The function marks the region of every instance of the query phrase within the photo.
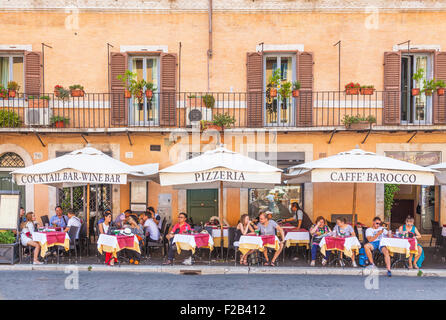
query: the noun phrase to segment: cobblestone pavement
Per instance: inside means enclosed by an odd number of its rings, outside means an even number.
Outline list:
[[[154,273],[148,273],[78,272],[78,283],[71,278],[76,274],[51,271],[0,271],[0,299],[129,299],[133,300],[144,299],[185,299],[189,300],[216,299],[232,299],[236,300],[245,299],[265,299],[265,292],[272,293],[272,299],[403,299],[446,299],[446,278],[426,277],[379,277],[375,283],[377,289],[366,289],[367,278],[359,276],[291,275],[273,275],[269,274],[247,275],[178,275]],[[79,289],[65,289],[76,288],[77,283]]]

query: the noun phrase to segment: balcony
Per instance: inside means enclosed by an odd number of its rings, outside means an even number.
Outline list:
[[[267,98],[265,93],[203,93],[199,92],[171,93],[154,93],[150,99],[144,95],[139,101],[133,98],[126,98],[120,93],[87,93],[82,97],[70,97],[62,100],[52,94],[45,94],[46,99],[18,94],[15,98],[0,99],[0,130],[5,131],[19,131],[38,130],[45,131],[106,130],[111,129],[134,130],[169,130],[173,128],[190,128],[203,126],[203,121],[209,125],[221,115],[225,115],[233,120],[232,129],[255,128],[298,131],[358,130],[430,130],[445,129],[438,117],[446,117],[445,98],[434,93],[431,97],[421,96],[414,98],[404,92],[397,91],[389,92],[376,91],[371,95],[347,95],[343,92],[333,91],[301,91],[299,97],[291,97],[285,100],[278,98]],[[345,116],[351,116],[370,119],[374,122],[361,128],[354,126],[346,129]]]

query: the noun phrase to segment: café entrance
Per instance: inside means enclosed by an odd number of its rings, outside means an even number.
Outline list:
[[[194,224],[198,224],[205,223],[209,221],[210,217],[214,216],[218,216],[218,189],[195,189],[191,190],[187,190],[187,213],[189,217]]]

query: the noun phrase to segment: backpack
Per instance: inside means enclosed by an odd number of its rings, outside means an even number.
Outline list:
[[[365,266],[369,264],[369,262],[364,248],[362,248],[359,250],[358,263],[361,266]]]

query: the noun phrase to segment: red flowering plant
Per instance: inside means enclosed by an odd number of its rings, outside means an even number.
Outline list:
[[[54,92],[55,96],[61,99],[65,99],[65,98],[69,97],[69,90],[65,89],[64,87],[60,85],[56,85],[54,88]]]
[[[348,83],[346,86],[345,84],[345,89],[349,89],[360,88],[360,84],[359,83],[355,83],[352,82]]]

